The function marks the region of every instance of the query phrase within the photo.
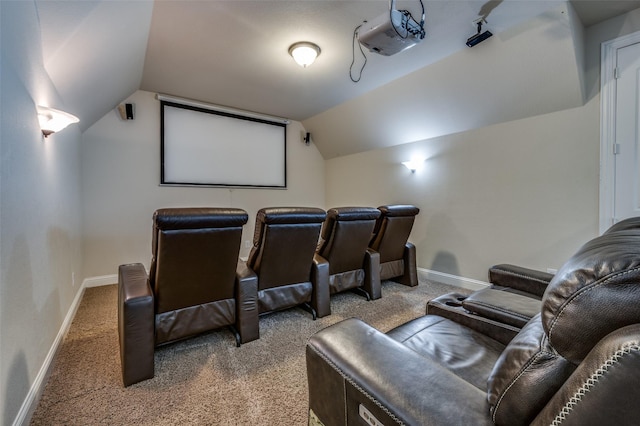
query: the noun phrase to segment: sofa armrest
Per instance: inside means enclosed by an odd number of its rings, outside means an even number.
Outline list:
[[[554,276],[553,274],[509,264],[500,264],[494,266],[489,269],[489,282],[494,285],[498,286],[507,287],[531,294],[538,298],[542,297],[549,283]]]
[[[236,272],[236,324],[237,330],[240,336],[240,343],[246,343],[255,340],[259,338],[259,318],[257,288],[258,290],[258,279],[256,273],[247,266],[246,262],[242,260],[238,260]]]
[[[139,263],[120,265],[118,272],[118,326],[121,364],[123,383],[127,386],[154,377],[154,372],[155,322],[154,313],[154,300],[153,295],[144,266]]]
[[[381,297],[380,263],[380,254],[373,249],[367,248],[365,255],[364,262],[365,280],[363,288],[370,296],[371,300],[375,300]]]
[[[372,415],[381,423],[387,425],[395,424],[464,425],[491,425],[486,393],[433,362],[357,319],[348,319],[322,330],[311,337],[307,344],[306,355],[309,396],[309,415],[311,419],[327,426],[364,423],[360,416]]]
[[[314,255],[311,274],[312,289],[312,298],[311,302],[312,308],[316,311],[317,317],[321,318],[331,314],[330,301],[329,276],[329,262],[317,253]]]

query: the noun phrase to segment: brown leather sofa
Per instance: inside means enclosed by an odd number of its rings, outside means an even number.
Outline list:
[[[328,279],[329,266],[326,261],[315,254],[322,225],[326,217],[326,211],[316,208],[294,207],[274,207],[260,209],[257,214],[252,248],[246,264],[258,276],[258,307],[260,314],[301,306],[311,312],[314,320],[330,314]]]
[[[156,210],[153,217],[152,258],[148,277],[143,265],[139,263],[119,265],[118,286],[119,290],[118,311],[118,326],[123,384],[127,386],[154,376],[154,347],[228,325],[234,332],[238,346],[258,338],[257,277],[238,259],[243,225],[249,220],[245,210],[218,208],[176,208]]]
[[[368,424],[445,425],[637,425],[640,414],[640,389],[637,384],[640,380],[640,229],[616,229],[586,243],[559,269],[545,290],[540,311],[506,344],[464,324],[440,316],[429,314],[411,321],[383,334],[357,319],[349,319],[320,331],[309,340],[306,351],[309,388],[309,422],[314,425],[365,424],[363,418],[369,418]]]
[[[379,254],[367,247],[372,237],[373,230],[380,213],[378,209],[367,207],[341,207],[329,209],[322,228],[321,241],[318,247],[317,254],[329,262],[329,284],[330,294],[351,290],[362,293],[368,300],[381,298]]]
[[[374,235],[368,246],[380,254],[380,280],[392,280],[408,286],[418,286],[416,255],[415,245],[407,241],[416,217],[419,212],[417,207],[410,205],[387,205],[378,207],[381,213],[374,229]]]

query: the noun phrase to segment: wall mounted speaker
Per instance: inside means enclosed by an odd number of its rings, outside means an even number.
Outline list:
[[[134,120],[135,110],[135,104],[131,103],[125,103],[124,104],[120,104],[117,108],[119,115],[122,120]]]

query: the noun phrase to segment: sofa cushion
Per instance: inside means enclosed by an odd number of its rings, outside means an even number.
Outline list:
[[[428,315],[416,319],[395,328],[387,333],[387,335],[423,356],[431,359],[474,386],[485,391],[487,380],[493,366],[504,349],[504,345],[482,334],[461,325],[451,320],[434,315]]]

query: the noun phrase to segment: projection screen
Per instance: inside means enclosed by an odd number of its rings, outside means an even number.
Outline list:
[[[286,188],[286,122],[280,122],[202,107],[161,100],[161,185],[241,187]]]

